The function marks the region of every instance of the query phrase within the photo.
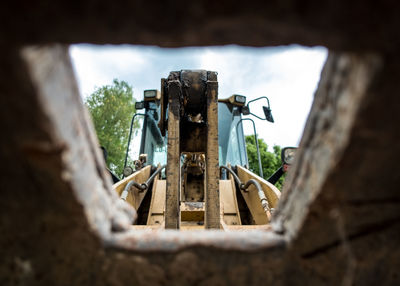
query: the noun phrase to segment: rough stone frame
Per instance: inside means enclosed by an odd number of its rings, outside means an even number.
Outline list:
[[[331,25],[339,30],[323,42],[316,26],[302,36],[316,39],[305,43],[326,43],[328,47],[358,50],[353,52],[331,53],[328,58],[302,140],[299,155],[275,216],[273,232],[232,233],[214,232],[193,233],[161,232],[126,232],[126,226],[135,213],[119,202],[110,187],[96,143],[93,131],[79,97],[66,47],[58,45],[21,48],[21,42],[6,31],[5,35],[14,45],[3,46],[0,89],[1,126],[6,137],[0,142],[2,167],[0,215],[1,245],[0,283],[5,285],[54,283],[67,285],[80,284],[116,285],[130,283],[137,285],[234,284],[238,285],[259,284],[395,284],[399,282],[399,195],[397,190],[399,175],[384,169],[396,170],[396,162],[388,146],[397,150],[400,142],[399,129],[395,123],[399,119],[397,91],[398,87],[399,61],[387,41],[372,42],[373,36],[379,39],[379,31],[372,36],[361,33],[353,40],[333,21]],[[73,32],[62,38],[50,29],[44,29],[34,40],[22,32],[22,44],[45,43],[53,41],[72,42]],[[308,30],[304,24],[299,28],[284,16],[278,30],[289,29],[288,40],[280,40],[279,33],[270,32],[278,43],[295,42],[297,29]],[[227,20],[218,22],[214,17],[211,26],[226,31],[232,42],[245,43],[229,33],[237,23]],[[206,28],[203,35],[213,35],[202,44],[222,42]],[[111,42],[125,41],[124,32],[114,38],[105,31],[102,37],[110,36]],[[258,20],[277,21],[270,14],[260,11]],[[182,44],[201,43],[199,39],[177,37]],[[83,32],[77,32],[77,41],[90,37],[92,42],[100,41]],[[146,43],[146,33],[140,34],[142,38],[125,42]],[[55,21],[55,32],[68,26]],[[264,31],[257,30],[254,35],[262,35]],[[248,43],[258,44],[252,37]],[[275,42],[260,41],[261,45]]]

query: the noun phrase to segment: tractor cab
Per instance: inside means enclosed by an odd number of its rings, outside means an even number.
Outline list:
[[[239,165],[247,167],[248,163],[242,120],[241,104],[233,103],[228,99],[218,100],[218,141],[219,165]],[[139,151],[139,154],[147,154],[146,162],[142,165],[151,165],[155,167],[160,164],[162,165],[166,164],[167,158],[167,143],[168,131],[163,137],[158,126],[160,118],[161,107],[158,99],[152,101],[148,100],[136,103],[136,109],[143,112],[135,114],[143,117],[143,121]],[[150,91],[155,94],[160,92],[156,90],[145,90],[145,95]],[[126,175],[133,171],[133,167],[132,170],[127,170]]]
[[[114,188],[122,200],[126,201],[137,210],[138,218],[134,227],[176,229],[220,229],[241,230],[251,228],[268,228],[272,213],[279,199],[280,192],[274,185],[248,170],[248,161],[242,121],[251,119],[241,117],[250,114],[249,105],[253,100],[246,105],[246,97],[239,95],[233,95],[228,98],[218,99],[218,88],[217,73],[203,70],[184,70],[170,73],[169,77],[161,80],[161,90],[144,90],[144,100],[135,104],[137,112],[132,119],[129,140],[131,140],[134,120],[138,117],[143,117],[143,123],[139,157],[133,165],[128,163],[129,143],[127,148],[124,170],[125,178],[115,184]],[[265,119],[273,123],[271,111],[269,106],[264,107]]]

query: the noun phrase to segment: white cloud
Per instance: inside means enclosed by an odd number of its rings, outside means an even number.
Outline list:
[[[258,49],[245,48],[245,53],[241,50],[232,49],[227,52],[222,49],[207,49],[202,55],[200,61],[200,67],[218,71],[219,91],[219,97],[223,98],[235,93],[245,95],[248,101],[264,95],[269,98],[275,121],[274,124],[253,118],[256,124],[258,133],[271,147],[275,144],[283,146],[291,146],[298,145],[313,98],[313,95],[318,83],[322,66],[326,58],[327,52],[322,48],[316,48],[310,49],[297,46],[293,46],[284,48],[280,47],[262,50]],[[267,105],[266,99],[250,105],[251,111],[263,117],[262,105]],[[251,123],[247,122],[244,129],[247,134],[253,134]]]
[[[111,83],[114,78],[124,80],[133,85],[135,97],[141,101],[143,89],[160,88],[160,78],[167,77],[170,71],[185,69],[206,69],[218,72],[219,90],[219,98],[226,98],[233,94],[241,94],[246,96],[248,101],[261,96],[268,96],[275,121],[274,124],[253,118],[256,124],[259,135],[271,147],[275,144],[283,146],[293,146],[298,144],[313,99],[313,95],[319,79],[322,66],[327,56],[327,51],[323,48],[306,48],[297,46],[266,48],[249,48],[233,46],[199,48],[165,49],[150,47],[124,46],[96,46],[80,45],[71,47],[71,55],[76,69],[80,87],[84,96],[94,91],[94,87]],[[250,105],[252,112],[263,116],[261,105],[266,105],[266,100]],[[253,134],[251,124],[247,121],[244,125],[246,134]]]
[[[147,64],[147,60],[140,51],[133,49],[129,46],[103,46],[80,45],[70,47],[70,54],[73,61],[76,74],[81,91],[82,96],[86,97],[94,91],[95,87],[100,87],[104,85],[111,84],[114,78],[126,81],[131,84],[131,78],[134,74],[139,72]]]
[[[248,86],[247,80],[252,77],[253,71],[253,64],[251,63],[252,59],[247,53],[243,53],[242,51],[230,48],[228,51],[224,48],[218,47],[220,48],[207,48],[204,52],[200,54],[199,63],[200,68],[208,70],[218,71],[219,93],[219,97],[222,98],[228,97],[235,93],[240,94],[247,90]]]

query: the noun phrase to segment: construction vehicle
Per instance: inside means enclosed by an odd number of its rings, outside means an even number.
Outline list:
[[[279,199],[280,191],[270,182],[248,170],[248,162],[242,122],[242,115],[251,115],[245,96],[235,95],[225,99],[218,99],[218,90],[217,73],[203,70],[184,70],[173,72],[165,79],[161,79],[161,90],[144,90],[144,101],[136,103],[136,109],[145,111],[132,117],[132,124],[137,116],[144,116],[139,159],[134,162],[134,166],[128,166],[125,159],[124,174],[125,178],[113,185],[118,195],[137,210],[138,217],[133,228],[172,229],[188,230],[193,229],[218,229],[231,230],[264,229],[268,228],[272,213]],[[294,151],[291,147],[282,151],[284,163],[289,164]],[[273,122],[269,101],[263,108],[267,120]],[[128,154],[132,131],[131,126],[126,157]],[[275,174],[271,180],[276,180],[283,169]]]

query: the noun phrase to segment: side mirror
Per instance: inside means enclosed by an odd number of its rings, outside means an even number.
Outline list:
[[[286,147],[282,149],[281,155],[281,159],[283,163],[284,164],[289,165],[293,164],[295,157],[296,152],[298,148],[296,147]]]
[[[257,118],[261,120],[266,120],[272,123],[274,123],[274,121],[270,107],[269,99],[265,96],[264,96],[257,98],[248,102],[247,105],[242,107],[242,111],[241,109],[243,115],[252,115]],[[249,104],[255,101],[261,100],[262,99],[266,99],[268,104],[268,106],[263,106],[263,110],[265,117],[265,118],[260,117],[255,114],[251,113],[250,111]]]
[[[272,123],[274,123],[274,121],[271,110],[269,107],[263,106],[263,110],[265,115],[266,120]]]

